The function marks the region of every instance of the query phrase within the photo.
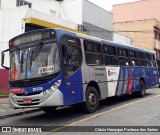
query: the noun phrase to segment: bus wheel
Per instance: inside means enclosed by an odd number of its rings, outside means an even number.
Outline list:
[[[45,113],[49,114],[53,114],[55,111],[57,107],[41,107],[41,108]]]
[[[83,108],[86,113],[92,113],[96,111],[99,105],[99,98],[97,90],[93,87],[91,86],[90,85],[87,89],[85,97],[86,97],[86,100],[84,104],[83,103]]]
[[[139,87],[139,94],[138,92],[139,96],[140,97],[144,97],[146,94],[145,84],[144,81],[140,80]]]

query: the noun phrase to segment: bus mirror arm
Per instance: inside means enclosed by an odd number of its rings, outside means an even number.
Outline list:
[[[5,52],[9,51],[9,49],[7,49],[2,52],[1,53],[1,66],[6,69],[9,70],[11,68],[4,66],[4,64]]]

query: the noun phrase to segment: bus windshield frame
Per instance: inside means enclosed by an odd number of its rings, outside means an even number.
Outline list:
[[[31,33],[24,34],[15,38],[10,41],[10,66],[11,64],[10,71],[10,81],[26,80],[27,79],[41,78],[56,74],[60,71],[60,63],[59,48],[57,43],[56,40],[55,32],[50,30],[46,30],[48,31],[40,31],[33,33],[29,34]],[[47,33],[46,35],[44,34]]]

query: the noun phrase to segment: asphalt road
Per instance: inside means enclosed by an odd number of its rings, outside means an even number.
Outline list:
[[[100,106],[98,111],[96,113],[92,114],[85,114],[77,107],[79,106],[74,107],[70,107],[60,108],[52,115],[48,115],[46,114],[42,111],[34,113],[9,118],[0,120],[0,126],[50,126],[52,127],[48,127],[48,131],[55,130],[60,131],[58,130],[63,130],[63,127],[58,128],[54,128],[54,126],[109,126],[160,126],[160,89],[158,88],[152,88],[154,89],[147,90],[147,95],[143,98],[137,98],[136,96],[132,95],[128,95],[119,97],[115,97],[109,98],[100,102]],[[135,133],[137,132],[118,133],[110,132],[106,133],[102,132],[90,132],[86,134],[98,134],[96,133],[103,134],[116,134],[120,135],[124,134],[129,135],[133,135],[142,134],[147,135],[156,134],[160,134],[160,131],[159,133],[147,132]],[[41,133],[45,135],[52,134],[61,134],[59,133]],[[70,133],[64,132],[66,133],[62,133],[63,135],[68,134],[76,134],[74,133]],[[85,134],[83,133],[75,133],[78,134]],[[17,135],[19,133],[12,133]]]

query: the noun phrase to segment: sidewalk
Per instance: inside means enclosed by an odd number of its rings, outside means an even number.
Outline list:
[[[17,116],[26,114],[36,112],[41,110],[38,108],[33,108],[35,109],[30,108],[22,109],[14,109],[9,107],[9,101],[8,97],[0,97],[0,119],[4,119],[5,118]]]

